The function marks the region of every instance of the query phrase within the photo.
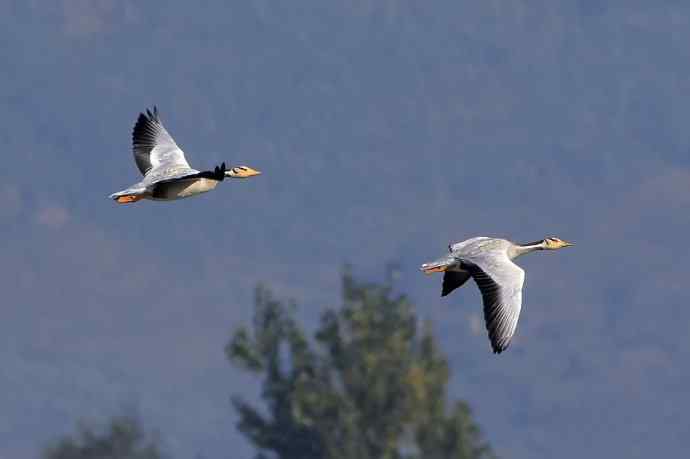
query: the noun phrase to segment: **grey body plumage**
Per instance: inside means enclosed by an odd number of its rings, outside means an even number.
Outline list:
[[[522,304],[522,290],[524,282],[524,270],[514,263],[513,259],[536,250],[552,250],[573,245],[554,237],[527,244],[517,244],[505,239],[484,237],[476,237],[461,242],[449,245],[449,254],[434,261],[422,265],[421,270],[427,273],[443,272],[442,297],[447,295],[464,284],[470,277],[474,279],[482,294],[485,323],[493,351],[499,353],[507,349],[515,332]]]
[[[132,132],[133,153],[136,165],[144,177],[141,181],[121,191],[112,194],[108,197],[120,203],[129,203],[144,199],[165,201],[186,198],[213,190],[225,177],[244,178],[258,175],[259,172],[246,166],[238,166],[226,171],[225,162],[211,171],[200,171],[192,168],[187,161],[184,153],[162,124],[156,107],[140,114]]]

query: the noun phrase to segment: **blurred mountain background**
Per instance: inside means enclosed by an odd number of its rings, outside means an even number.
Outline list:
[[[685,97],[690,89],[690,3],[676,1],[646,2],[635,0],[420,2],[397,0],[270,2],[266,0],[146,3],[125,0],[0,1],[0,135],[6,164],[0,170],[1,270],[0,458],[34,458],[54,437],[70,433],[77,419],[111,417],[124,404],[136,405],[145,428],[159,429],[166,449],[178,457],[252,457],[254,449],[234,427],[238,419],[229,396],[259,397],[256,381],[227,363],[223,350],[234,330],[252,321],[254,286],[263,281],[279,296],[296,300],[299,323],[314,330],[325,307],[339,303],[342,266],[350,263],[359,277],[379,281],[393,265],[396,290],[409,296],[421,318],[430,320],[450,365],[449,394],[467,400],[495,453],[505,458],[608,456],[634,458],[683,455],[690,445],[684,409],[690,402],[686,382],[690,376],[690,294],[686,288],[690,198],[689,107]],[[441,300],[440,277],[422,276],[417,266],[446,251],[447,243],[478,235],[499,236],[523,242],[554,234],[578,245],[570,251],[534,254],[519,261],[527,271],[522,318],[512,347],[499,357],[491,354],[481,318],[480,296],[473,284]],[[253,180],[225,182],[213,193],[191,200],[118,206],[105,197],[139,179],[130,151],[131,129],[138,113],[153,104],[193,166],[204,170],[220,163],[247,164],[265,173]]]

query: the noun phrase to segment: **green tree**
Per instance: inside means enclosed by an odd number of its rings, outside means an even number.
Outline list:
[[[429,325],[418,327],[413,306],[405,297],[393,295],[391,286],[356,282],[348,272],[343,278],[343,305],[339,310],[326,310],[312,341],[294,320],[294,305],[276,300],[265,287],[257,287],[253,329],[240,328],[227,345],[226,352],[231,361],[263,378],[262,395],[268,409],[260,409],[235,396],[232,401],[241,416],[237,427],[260,451],[257,458],[265,458],[268,451],[281,459],[422,459],[480,459],[494,457],[483,439],[466,403],[462,401],[449,402],[446,391],[449,375],[448,364],[438,348]]]
[[[165,457],[162,453],[158,440],[147,435],[144,431],[136,417],[127,415],[113,417],[105,428],[95,428],[82,423],[79,428],[79,433],[74,436],[67,436],[59,440],[54,445],[47,447],[41,456],[45,459],[161,459]]]

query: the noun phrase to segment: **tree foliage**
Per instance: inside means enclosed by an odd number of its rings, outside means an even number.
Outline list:
[[[357,282],[348,272],[343,278],[343,306],[325,311],[313,339],[309,339],[294,319],[294,306],[278,300],[264,287],[257,287],[253,329],[239,328],[225,349],[230,361],[263,378],[262,397],[266,404],[266,409],[253,406],[244,400],[234,397],[233,402],[240,415],[239,428],[259,450],[258,458],[265,458],[268,451],[281,459],[368,459],[476,459],[494,457],[484,441],[466,403],[447,399],[446,387],[449,377],[448,363],[438,348],[429,326],[419,327],[411,303],[403,296],[394,295],[390,286]]]
[[[161,459],[165,457],[156,438],[150,438],[144,431],[136,417],[127,415],[113,417],[105,429],[99,429],[83,424],[79,428],[80,432],[74,436],[67,436],[59,440],[53,445],[47,448],[42,455],[43,459]]]

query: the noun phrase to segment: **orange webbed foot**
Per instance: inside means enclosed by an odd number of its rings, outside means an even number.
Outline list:
[[[139,195],[123,195],[125,196],[120,196],[115,200],[119,203],[122,204],[126,204],[136,202],[142,199],[143,199],[143,197]]]

